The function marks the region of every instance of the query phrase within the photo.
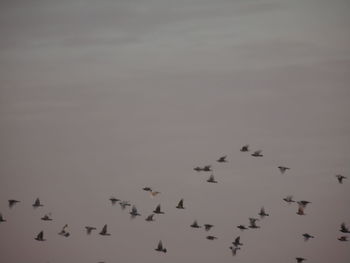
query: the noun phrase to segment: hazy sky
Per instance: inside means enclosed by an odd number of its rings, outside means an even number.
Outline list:
[[[0,262],[17,263],[135,262],[187,262],[191,263],[228,262],[294,262],[297,256],[306,257],[310,263],[350,262],[350,242],[338,242],[340,224],[345,221],[350,227],[350,178],[340,186],[333,175],[340,173],[350,177],[349,149],[350,145],[350,3],[346,0],[101,0],[26,0],[1,0],[0,8],[0,211],[8,222],[0,224]],[[111,206],[108,200],[111,195],[135,203],[143,217],[131,221],[127,210]],[[235,226],[248,223],[248,218],[256,216],[262,205],[271,215],[260,222],[261,229],[241,232]],[[297,200],[305,199],[312,202],[306,209],[306,216],[296,216],[297,205],[287,205],[282,199],[290,194]],[[210,232],[219,239],[212,242],[205,239],[206,232],[188,227],[195,218],[200,224],[209,223],[216,225]],[[212,163],[218,184],[206,183],[207,174],[195,173],[193,167]],[[107,223],[112,236],[86,235],[83,227],[90,224],[100,229]],[[246,142],[254,149],[263,149],[264,158],[255,158],[238,150]],[[145,222],[144,218],[160,203],[165,212],[152,223]],[[228,247],[239,234],[244,245],[235,258]],[[153,199],[141,189],[149,185],[162,193]],[[169,251],[164,255],[153,251],[160,238]],[[72,235],[67,239],[56,234],[66,222]],[[33,210],[31,205],[36,197],[40,197],[45,207]],[[7,206],[7,200],[13,198],[23,201],[11,210]],[[33,239],[42,229],[47,242],[38,242]],[[301,235],[306,232],[315,235],[315,239],[305,243]],[[292,167],[284,176],[279,173],[278,164]],[[40,216],[52,212],[53,222],[40,221]],[[222,155],[228,155],[228,164],[214,163]],[[174,208],[183,197],[186,210],[180,211]]]

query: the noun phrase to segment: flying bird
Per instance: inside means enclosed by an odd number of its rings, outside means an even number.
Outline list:
[[[161,209],[161,205],[159,204],[153,212],[153,213],[158,214],[164,214],[163,210],[162,212]]]
[[[289,167],[282,166],[278,166],[279,169],[282,174],[284,174],[287,170],[291,170],[290,169]]]
[[[207,182],[212,183],[217,183],[217,181],[215,179],[213,174],[211,174],[207,180]]]
[[[208,172],[212,171],[211,166],[212,165],[207,165],[203,167],[202,170],[203,171]]]
[[[41,207],[44,205],[42,204],[41,203],[39,198],[36,198],[36,199],[33,205],[31,205],[35,208]]]
[[[297,201],[293,200],[293,196],[291,195],[290,195],[282,199],[284,200],[284,201],[290,204],[290,203],[295,202]]]
[[[65,230],[69,227],[67,226],[69,225],[65,224],[62,229],[58,234],[65,237],[69,237],[70,235],[71,234],[67,231]]]
[[[205,230],[208,231],[214,226],[211,224],[204,224]]]
[[[242,152],[248,152],[249,150],[249,145],[247,144],[243,146],[242,146],[240,150]]]
[[[262,150],[256,150],[258,151],[254,151],[251,155],[251,156],[256,157],[262,157],[263,155],[262,154]]]
[[[307,233],[304,233],[302,236],[304,237],[304,241],[308,241],[310,238],[314,238],[315,237]]]
[[[209,240],[213,240],[217,239],[217,237],[209,235],[210,236],[205,237]]]
[[[6,222],[7,221],[0,212],[0,224],[2,222]]]
[[[301,263],[307,259],[301,257],[297,257],[295,258],[297,262],[297,263]]]
[[[131,206],[131,205],[128,201],[123,201],[119,202],[119,203],[123,211],[127,206]]]
[[[231,243],[236,247],[241,246],[244,244],[240,243],[240,236],[239,236],[235,238],[237,239],[234,240],[234,242]]]
[[[166,253],[167,251],[167,249],[163,247],[162,241],[160,240],[158,244],[157,248],[155,248],[155,250],[161,252]]]
[[[342,184],[343,183],[343,179],[347,179],[347,177],[339,174],[337,174],[336,177],[337,178],[339,183]]]
[[[105,224],[99,234],[103,236],[110,236],[111,234],[107,232],[107,224]]]
[[[305,212],[304,211],[306,207],[306,205],[300,202],[296,202],[298,203],[298,209],[297,214],[300,215],[305,215]]]
[[[15,205],[20,202],[20,201],[12,199],[10,199],[9,201],[8,199],[8,204],[9,208],[11,208]]]
[[[144,191],[148,191],[151,192],[153,190],[149,187],[144,187],[143,189]]]
[[[246,226],[242,225],[238,225],[237,228],[239,228],[241,230],[247,230],[248,228]]]
[[[338,240],[344,242],[348,241],[348,237],[346,236],[342,236],[338,238]]]
[[[227,161],[227,156],[226,155],[221,157],[217,160],[217,162],[222,163],[228,162]]]
[[[46,239],[44,239],[44,233],[42,230],[34,239],[38,241],[46,241]]]
[[[202,168],[198,166],[193,169],[198,172],[203,171],[203,168]]]
[[[231,249],[233,257],[234,256],[236,255],[238,250],[242,248],[234,246],[233,246],[228,247]]]
[[[267,216],[269,216],[269,214],[265,212],[265,210],[263,206],[260,210],[259,214],[261,218],[263,218]]]
[[[129,212],[132,218],[135,218],[137,216],[141,216],[140,212],[139,214],[135,205],[133,205],[131,211]]]
[[[260,220],[256,218],[249,218],[250,223],[249,228],[256,229],[256,228],[260,228],[261,227],[256,225],[256,221]]]
[[[112,197],[108,199],[110,200],[112,205],[114,205],[119,201],[121,200],[114,197]]]
[[[182,199],[181,199],[176,207],[176,208],[181,209],[185,209],[185,207],[183,205],[184,200]]]
[[[154,218],[154,214],[150,214],[152,215],[147,216],[145,220],[148,221],[154,221],[153,216]]]
[[[93,230],[96,230],[96,227],[86,226],[85,225],[86,234],[89,235],[91,234]]]
[[[54,220],[50,217],[51,215],[51,213],[44,215],[41,219],[41,220],[46,221],[50,221]]]
[[[345,233],[350,233],[349,229],[348,228],[345,223],[342,223],[340,228],[340,232]]]
[[[198,225],[197,220],[193,220],[195,221],[190,225],[190,227],[195,228],[200,228],[202,227]]]

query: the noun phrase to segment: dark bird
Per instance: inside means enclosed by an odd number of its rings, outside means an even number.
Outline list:
[[[112,197],[108,200],[110,200],[112,205],[114,205],[119,201],[121,200],[114,197]]]
[[[278,166],[279,169],[282,174],[283,174],[288,170],[290,170],[290,168],[283,166]]]
[[[50,221],[54,220],[50,217],[51,215],[52,214],[48,214],[44,215],[41,219],[41,220],[46,221]]]
[[[209,240],[213,240],[217,239],[217,237],[209,235],[210,236],[205,237]]]
[[[202,168],[198,166],[193,169],[198,172],[203,171],[203,168]]]
[[[293,200],[293,196],[291,195],[290,195],[282,199],[284,200],[284,201],[290,204],[290,203],[295,202],[297,201]]]
[[[342,184],[343,183],[343,179],[347,179],[347,177],[339,174],[337,174],[336,177],[337,178],[339,183]]]
[[[234,256],[236,255],[238,250],[242,248],[239,247],[231,246],[229,248],[231,249],[233,257]]]
[[[105,224],[99,234],[103,236],[110,236],[111,234],[107,232],[107,224]]]
[[[193,220],[195,221],[190,225],[190,227],[195,228],[200,228],[202,227],[198,225],[197,220]]]
[[[135,205],[133,205],[131,211],[129,212],[132,218],[135,218],[137,216],[141,216],[140,212],[139,214]]]
[[[42,230],[34,239],[38,241],[44,241],[47,239],[44,239],[44,234]]]
[[[154,221],[153,216],[154,218],[154,214],[150,214],[152,215],[147,216],[145,220],[148,221]]]
[[[308,201],[302,200],[303,201],[299,201],[296,203],[306,206],[310,203],[312,202]]]
[[[228,162],[227,161],[227,156],[224,156],[220,157],[217,161],[217,162],[222,163]]]
[[[148,191],[151,192],[153,190],[149,187],[144,187],[143,189],[144,191]]]
[[[208,172],[212,171],[211,166],[212,165],[207,165],[203,167],[202,170],[203,171]]]
[[[183,201],[185,200],[181,199],[176,207],[176,208],[181,209],[185,209],[185,207],[183,205]]]
[[[2,222],[6,222],[7,221],[0,212],[0,224]]]
[[[36,198],[36,199],[33,205],[31,205],[35,208],[42,207],[43,205],[41,203],[39,198]]]
[[[96,227],[86,226],[85,225],[86,234],[89,235],[91,234],[93,230],[96,230]]]
[[[260,210],[259,214],[261,218],[263,218],[267,216],[269,216],[269,214],[265,212],[265,210],[263,206]]]
[[[128,201],[123,201],[119,202],[119,203],[123,211],[127,206],[131,206],[131,205]]]
[[[167,249],[163,247],[162,241],[160,240],[156,249],[154,250],[165,253],[167,252]]]
[[[301,263],[307,259],[301,257],[297,257],[296,259],[297,263]]]
[[[340,228],[340,232],[345,233],[350,233],[349,229],[348,228],[345,223],[342,223]]]
[[[243,146],[242,146],[240,150],[242,152],[248,152],[249,150],[249,145],[247,144]]]
[[[20,202],[20,201],[12,199],[8,200],[9,209],[10,208],[11,208],[15,205]]]
[[[71,234],[67,231],[65,230],[69,227],[67,226],[69,225],[65,224],[62,229],[58,234],[65,237],[69,237],[70,235]]]
[[[258,151],[254,151],[251,155],[252,156],[257,157],[261,157],[264,156],[260,153],[262,153],[262,150],[256,150]]]
[[[234,240],[235,241],[231,243],[236,247],[241,246],[244,244],[240,243],[240,236],[239,236]]]
[[[242,225],[238,225],[237,228],[239,228],[241,230],[247,230],[248,228],[246,226]]]
[[[304,241],[308,241],[310,238],[314,238],[315,237],[307,233],[304,233],[302,236],[304,237]]]
[[[348,237],[346,236],[342,236],[338,238],[338,240],[344,242],[348,241]]]
[[[304,209],[305,211],[306,206],[301,203],[298,202],[298,209],[297,214],[300,215],[305,215]]]
[[[153,213],[158,214],[164,214],[163,210],[162,212],[161,209],[161,205],[159,204],[153,212]]]
[[[207,180],[207,182],[212,183],[217,183],[217,181],[215,179],[213,174],[211,174]]]
[[[205,230],[208,231],[214,226],[211,224],[204,224]]]
[[[256,229],[256,228],[260,228],[261,227],[256,225],[256,221],[260,220],[256,218],[249,218],[250,223],[249,228]]]

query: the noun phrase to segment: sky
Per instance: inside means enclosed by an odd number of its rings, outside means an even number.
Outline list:
[[[8,222],[0,223],[0,261],[10,263],[101,262],[220,262],[295,262],[295,257],[306,257],[308,262],[350,262],[349,242],[338,242],[340,224],[344,222],[350,227],[350,179],[338,184],[335,174],[350,176],[349,150],[350,146],[350,17],[350,3],[345,0],[177,0],[60,0],[0,0],[0,212]],[[112,196],[129,201],[137,207],[143,216],[130,220],[129,209],[122,211],[118,205],[112,207],[108,199]],[[262,205],[270,215],[259,222],[260,229],[241,232],[235,227],[240,224],[248,225],[248,217],[256,217]],[[297,215],[297,204],[288,205],[282,199],[291,194],[297,200],[310,200],[303,216]],[[209,173],[197,173],[192,168],[211,164],[218,184],[206,183]],[[143,220],[159,203],[165,212],[150,223]],[[262,150],[264,157],[255,158],[238,150],[246,143],[253,150]],[[229,247],[236,236],[241,236],[242,248],[233,258]],[[208,223],[215,225],[210,232],[188,227],[196,219],[200,225]],[[162,193],[153,198],[141,189],[147,185]],[[153,251],[160,239],[169,252],[164,254]],[[88,237],[83,230],[86,225],[96,226],[99,230]],[[57,234],[66,223],[71,234],[68,239]],[[97,235],[104,224],[108,224],[109,238]],[[33,239],[42,229],[47,242],[39,242]],[[8,198],[22,201],[10,210],[7,204]],[[301,235],[307,231],[316,237],[305,243]],[[33,209],[32,204],[38,196],[44,207]],[[46,213],[52,213],[53,222],[39,220]],[[278,169],[279,164],[292,168],[282,175]],[[214,161],[227,154],[228,163],[220,164]],[[174,208],[182,197],[186,210]],[[204,237],[209,234],[217,236],[218,240],[210,241]]]

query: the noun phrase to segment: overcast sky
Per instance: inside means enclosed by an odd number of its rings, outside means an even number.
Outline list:
[[[0,212],[8,221],[0,224],[0,261],[10,263],[137,262],[241,262],[295,262],[295,257],[306,257],[310,263],[350,262],[349,242],[338,242],[340,224],[345,221],[350,227],[350,178],[339,185],[334,174],[350,175],[349,149],[350,145],[350,2],[345,0],[100,0],[1,0],[0,8]],[[142,216],[130,221],[128,208],[124,212],[118,206],[112,207],[108,200],[112,195],[136,205]],[[262,205],[271,215],[259,222],[260,229],[241,232],[235,226],[248,223],[248,217],[256,217]],[[306,216],[298,216],[296,204],[288,205],[281,199],[292,194],[296,200],[308,200],[312,202],[306,209]],[[218,184],[206,183],[208,174],[193,171],[194,166],[212,164]],[[85,225],[96,226],[99,230],[107,223],[111,237],[103,237],[95,233],[88,237],[83,230]],[[247,142],[253,150],[263,149],[264,158],[254,158],[238,149]],[[143,219],[160,203],[165,212],[151,224]],[[234,259],[228,247],[239,234],[244,245]],[[199,224],[210,223],[216,226],[208,233],[188,227],[195,218]],[[160,238],[168,250],[168,254],[159,254],[154,250]],[[154,198],[141,189],[148,185],[162,193]],[[68,223],[71,236],[67,239],[56,234]],[[40,197],[45,207],[34,210],[31,205],[36,197]],[[22,202],[10,210],[7,206],[7,200],[14,198]],[[43,222],[39,218],[51,211],[54,222]],[[36,242],[34,238],[42,229],[47,242]],[[281,164],[292,168],[282,176],[276,168]],[[307,232],[317,237],[305,243],[301,235]],[[228,163],[219,164],[214,161],[224,154],[228,156]],[[179,211],[175,207],[182,197],[186,210]],[[212,242],[204,239],[209,233],[219,238]]]

